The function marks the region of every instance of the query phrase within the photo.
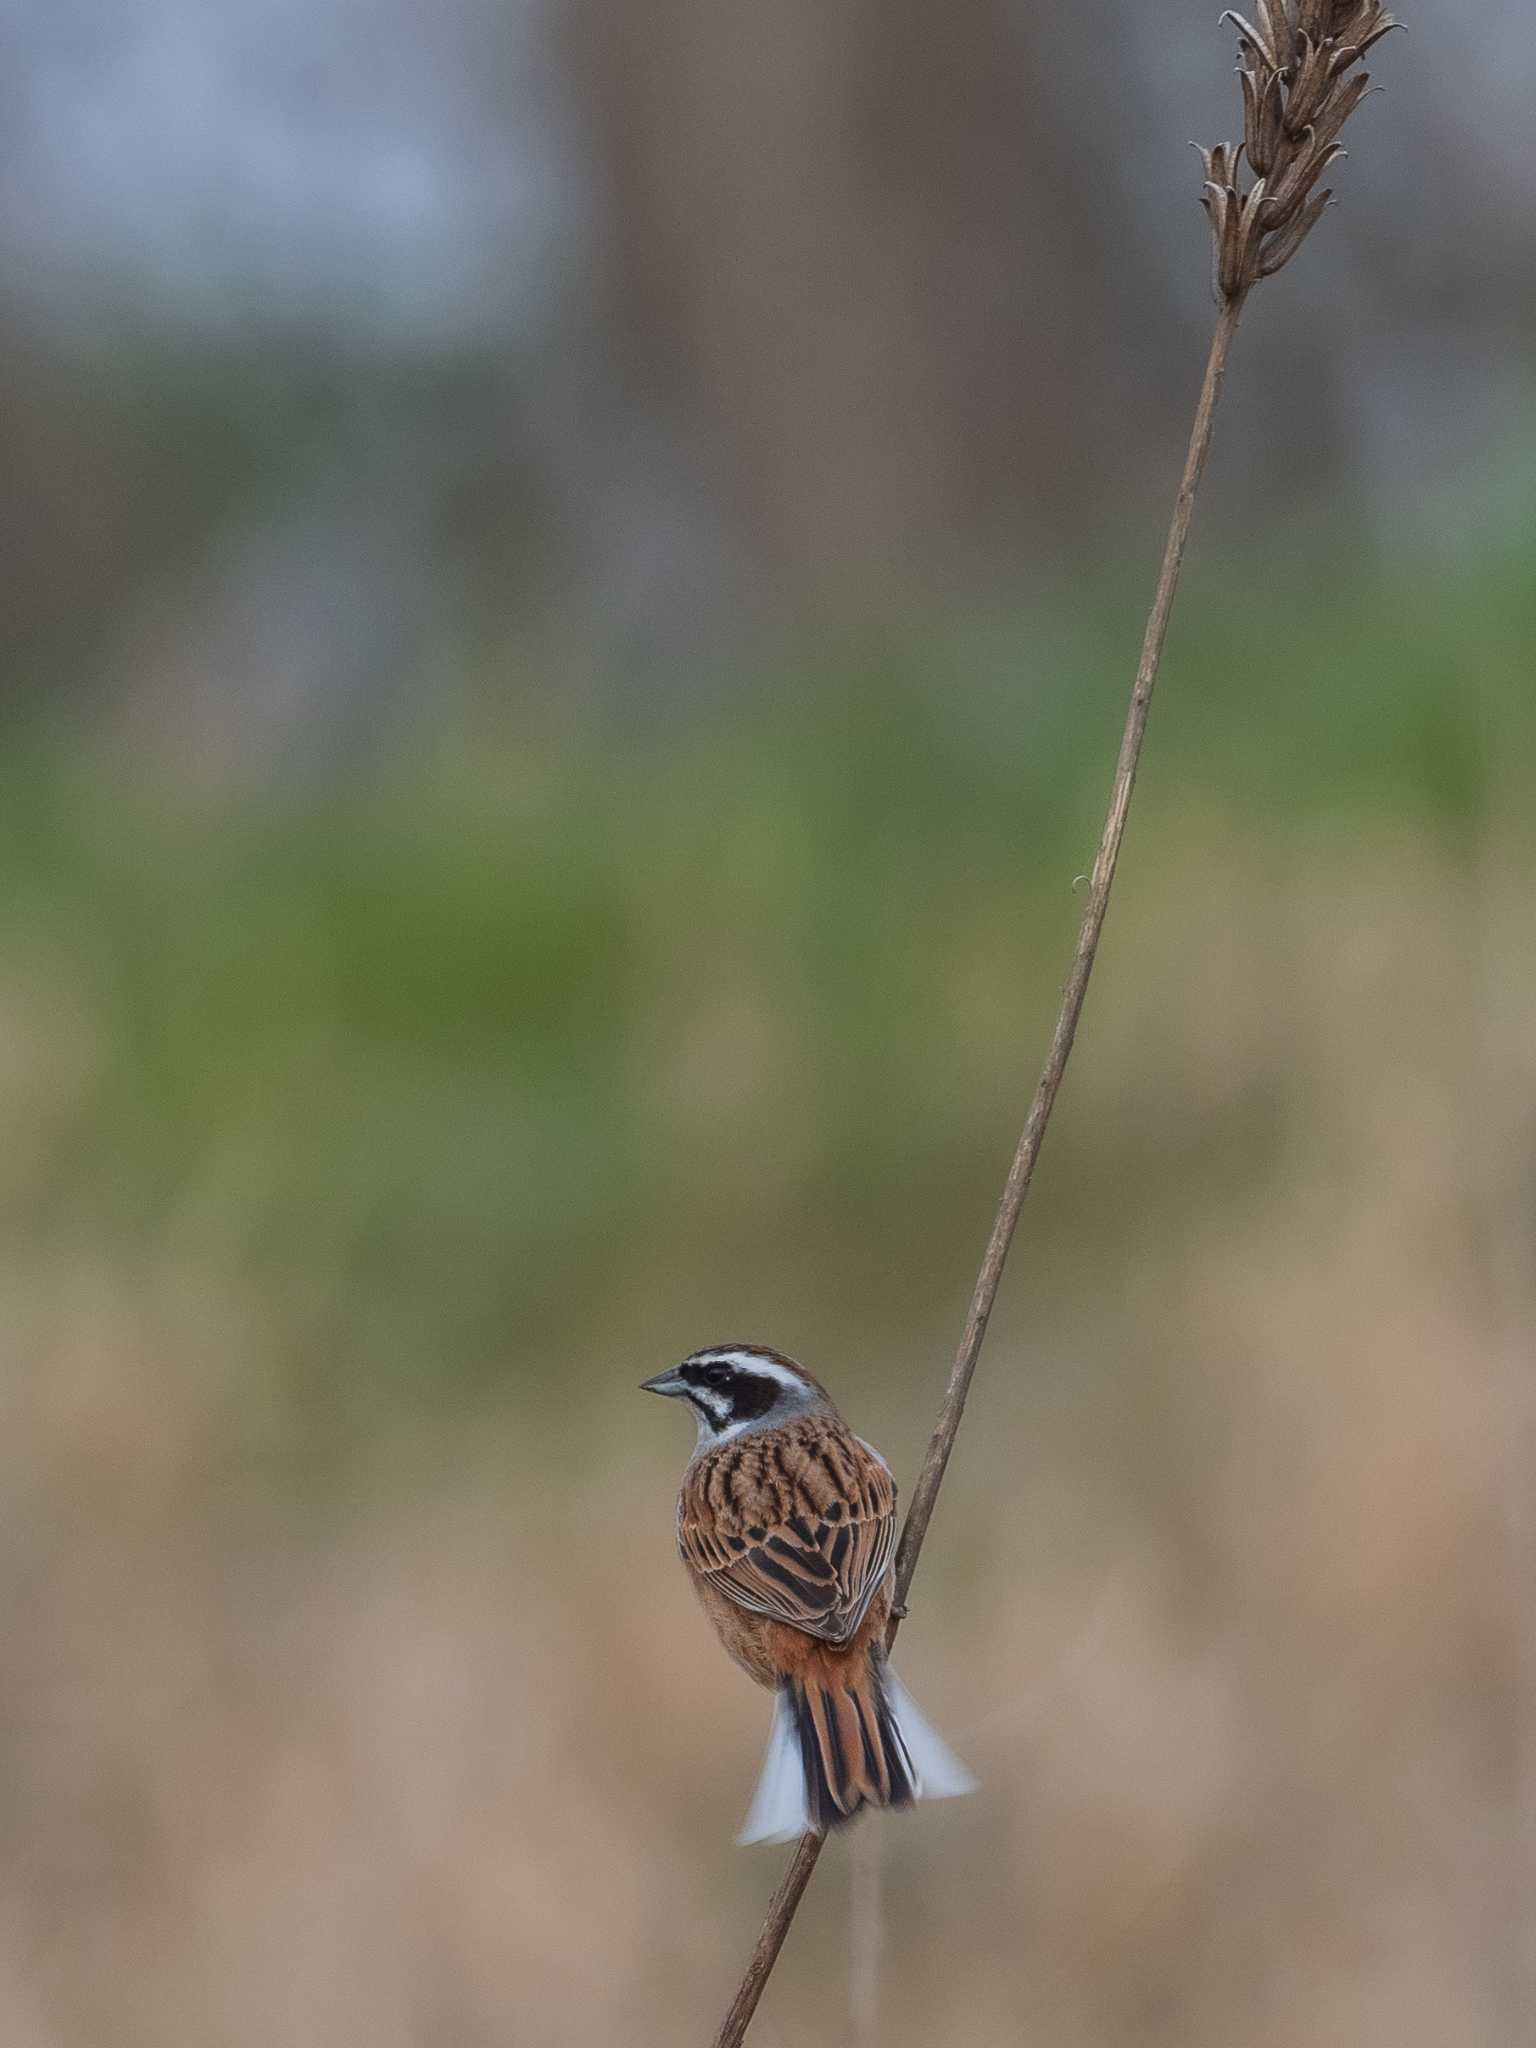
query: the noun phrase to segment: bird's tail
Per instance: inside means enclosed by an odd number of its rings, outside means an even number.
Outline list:
[[[790,1840],[808,1831],[822,1833],[846,1823],[866,1807],[900,1809],[918,1799],[954,1796],[974,1790],[975,1779],[934,1732],[883,1658],[873,1653],[846,1668],[826,1669],[784,1682],[777,1694],[767,1753],[752,1806],[738,1841],[742,1843]]]

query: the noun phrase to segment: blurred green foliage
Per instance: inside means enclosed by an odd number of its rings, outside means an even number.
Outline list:
[[[1089,867],[1140,620],[1129,588],[961,631],[893,633],[675,700],[667,717],[574,695],[446,693],[432,719],[332,780],[219,789],[75,723],[13,720],[0,766],[0,977],[12,1146],[0,1187],[14,1257],[114,1271],[147,1288],[168,1267],[244,1304],[275,1380],[262,1394],[262,1426],[321,1455],[435,1415],[463,1420],[493,1393],[563,1394],[542,1409],[552,1424],[683,1346],[730,1333],[788,1342],[856,1320],[864,1350],[953,1327],[1042,1047]],[[1536,587],[1516,561],[1395,574],[1255,569],[1197,576],[1172,638],[1109,952],[1220,821],[1262,864],[1340,816],[1356,844],[1384,816],[1458,862],[1478,842],[1514,759],[1533,760]],[[1046,1157],[1052,1192],[1028,1227],[1051,1256],[1086,1261],[1115,1219],[1126,1135],[1078,1121]],[[1189,1201],[1254,1169],[1268,1111],[1182,1161],[1170,1198]]]

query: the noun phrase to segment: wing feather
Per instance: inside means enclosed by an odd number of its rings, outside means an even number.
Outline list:
[[[896,1538],[896,1489],[888,1468],[874,1451],[846,1430],[818,1422],[813,1431],[775,1431],[704,1458],[691,1470],[679,1503],[678,1538],[683,1559],[741,1609],[791,1625],[832,1644],[846,1642],[862,1624],[891,1564]]]

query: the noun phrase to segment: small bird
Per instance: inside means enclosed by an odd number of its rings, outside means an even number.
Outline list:
[[[684,1476],[677,1507],[677,1545],[706,1613],[729,1654],[758,1683],[777,1693],[765,1764],[739,1842],[781,1841],[842,1826],[865,1808],[905,1808],[917,1798],[955,1796],[974,1789],[975,1780],[928,1725],[886,1661],[884,1641],[892,1598],[896,1487],[884,1459],[851,1431],[823,1386],[797,1362],[764,1346],[725,1343],[702,1350],[643,1383],[643,1390],[687,1400],[697,1419],[697,1445]]]

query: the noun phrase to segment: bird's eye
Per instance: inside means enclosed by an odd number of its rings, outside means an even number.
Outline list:
[[[707,1384],[712,1387],[721,1388],[728,1383],[730,1376],[729,1368],[720,1364],[712,1364],[705,1369],[704,1377]]]

